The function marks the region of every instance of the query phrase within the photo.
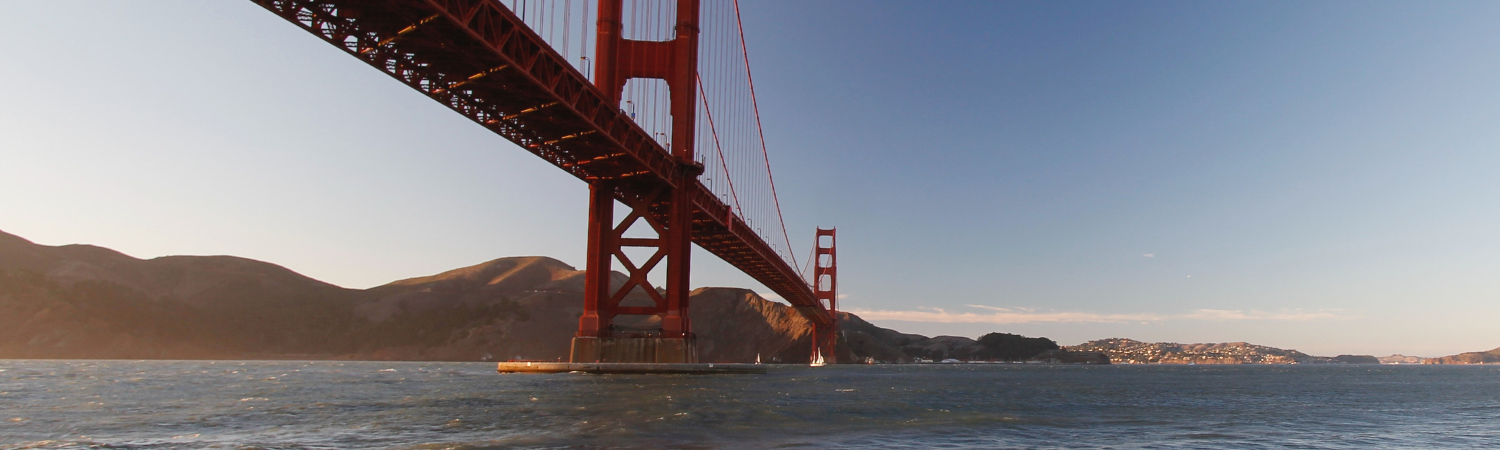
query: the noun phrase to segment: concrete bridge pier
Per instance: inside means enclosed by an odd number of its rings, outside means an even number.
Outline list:
[[[603,337],[581,336],[573,338],[570,358],[570,362],[631,363],[697,363],[698,359],[695,338],[691,336],[674,338],[670,337]]]

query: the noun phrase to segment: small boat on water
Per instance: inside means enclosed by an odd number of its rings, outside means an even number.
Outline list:
[[[814,356],[810,364],[811,367],[821,367],[826,365],[826,364],[820,349]]]

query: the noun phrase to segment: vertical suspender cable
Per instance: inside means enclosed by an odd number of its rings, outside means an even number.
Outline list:
[[[697,81],[702,99],[703,99],[705,112],[709,123],[716,149],[720,157],[721,166],[724,166],[722,150],[719,145],[718,135],[714,125],[712,112],[708,105],[706,95],[702,94],[703,86],[700,78],[695,77]],[[724,167],[729,188],[735,202],[736,209],[740,210],[740,215],[744,215],[743,208],[740,207],[739,200],[734,188],[733,179],[727,175],[728,169]]]
[[[772,198],[775,203],[778,218],[783,232],[783,236],[787,246],[788,255],[793,259],[792,264],[800,269],[800,265],[790,250],[789,236],[786,231],[784,218],[781,212],[773,178],[771,173],[768,156],[766,152],[763,130],[760,119],[748,58],[748,49],[745,43],[742,24],[737,0],[733,0],[735,9],[736,25],[740,37],[742,53],[744,57],[746,75],[750,92],[750,96],[755,115],[756,124],[761,143],[763,157],[771,190]]]

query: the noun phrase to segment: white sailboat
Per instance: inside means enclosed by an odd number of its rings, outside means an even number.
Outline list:
[[[821,367],[827,365],[820,350],[818,350],[815,354],[813,359],[810,364],[811,367]]]
[[[757,354],[757,356],[755,362],[756,365],[762,364],[760,354]]]

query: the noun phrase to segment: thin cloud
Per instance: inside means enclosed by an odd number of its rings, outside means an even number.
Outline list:
[[[867,320],[884,320],[939,323],[981,323],[1004,324],[1041,323],[1119,323],[1164,320],[1163,316],[1152,314],[1105,314],[1082,312],[1054,311],[1045,312],[1035,311],[1008,310],[1004,308],[994,308],[989,312],[978,313],[972,312],[956,312],[936,308],[932,310],[904,311],[894,310],[869,310],[853,309],[849,311]]]
[[[1231,310],[1199,309],[1179,317],[1183,319],[1218,321],[1252,320],[1297,321],[1332,320],[1346,318],[1330,310],[1323,310],[1312,312],[1308,312],[1300,310],[1285,310],[1278,312]]]
[[[1145,253],[1147,254],[1143,254],[1142,257],[1149,258],[1153,258],[1156,256],[1152,253]]]
[[[779,301],[784,301],[784,299],[779,295],[773,292],[757,292],[756,294],[763,298],[768,300]],[[836,298],[842,300],[849,298],[848,294],[838,294]]]
[[[1292,310],[1275,311],[1202,309],[1180,314],[1134,313],[1095,313],[1091,312],[1039,310],[1030,308],[1010,308],[981,305],[964,305],[971,308],[985,310],[981,312],[951,311],[939,308],[922,308],[918,310],[876,310],[852,309],[848,311],[868,320],[882,320],[936,323],[977,323],[1000,324],[1049,323],[1112,323],[1161,322],[1179,320],[1214,321],[1298,321],[1337,320],[1350,318],[1329,310],[1312,311]]]

